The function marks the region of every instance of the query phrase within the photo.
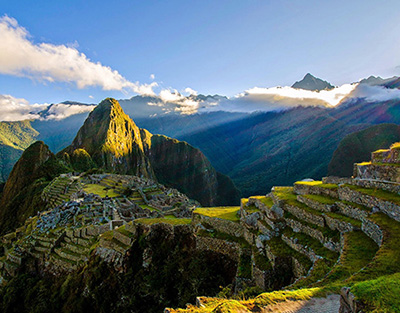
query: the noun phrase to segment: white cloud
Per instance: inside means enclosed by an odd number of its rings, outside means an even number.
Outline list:
[[[18,25],[16,20],[7,16],[0,17],[0,73],[4,74],[30,78],[38,81],[74,83],[79,89],[90,87],[98,86],[105,90],[131,90],[139,94],[154,95],[152,88],[158,85],[156,83],[148,84],[142,84],[130,82],[115,70],[103,65],[99,62],[93,62],[84,54],[77,50],[77,43],[70,45],[56,45],[48,43],[34,43],[31,39],[30,35],[26,29]]]
[[[91,99],[94,99],[94,96],[91,95],[87,96]]]
[[[155,75],[153,74],[151,74],[150,77],[151,80],[154,80],[155,79]]]
[[[190,95],[194,95],[196,96],[198,94],[197,91],[196,91],[189,87],[188,87],[184,89],[184,92],[189,94]]]
[[[54,104],[50,106],[44,119],[48,120],[52,119],[59,120],[66,118],[73,115],[92,111],[95,107],[95,105],[89,105],[69,104],[60,103],[58,104]]]
[[[235,112],[244,112],[267,111],[281,110],[287,108],[299,106],[318,106],[331,107],[337,105],[356,88],[357,84],[346,84],[330,90],[314,91],[293,88],[291,87],[278,87],[266,88],[254,87],[230,99],[221,101],[217,106],[202,109],[205,111],[214,111],[221,110]]]
[[[349,94],[349,98],[363,98],[367,101],[371,102],[376,101],[386,101],[394,99],[400,99],[400,89],[391,89],[380,86],[373,86],[365,84],[360,84]]]
[[[28,101],[24,99],[20,98],[16,98],[10,95],[0,95],[0,121],[14,121],[30,119],[35,119],[39,118],[38,112],[46,108],[49,104],[34,104],[30,105]]]
[[[26,99],[20,98],[16,98],[10,95],[0,95],[0,121],[17,121],[31,119],[51,120],[50,119],[60,120],[76,114],[88,112],[94,109],[95,105],[66,104],[62,103],[50,105],[46,103],[44,104],[30,104]],[[45,110],[48,109],[45,116],[43,117],[38,113]]]

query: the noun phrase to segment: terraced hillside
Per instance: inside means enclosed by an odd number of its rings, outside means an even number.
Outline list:
[[[400,301],[396,295],[399,291],[400,251],[397,243],[400,238],[400,186],[399,181],[400,145],[396,144],[387,150],[380,150],[373,153],[371,162],[355,164],[353,178],[326,177],[321,181],[304,181],[296,182],[293,187],[274,187],[268,195],[243,199],[239,213],[240,221],[236,232],[233,226],[221,228],[225,222],[210,221],[211,216],[198,218],[194,216],[193,221],[197,227],[202,224],[211,237],[223,238],[227,242],[238,242],[242,241],[252,249],[248,268],[242,272],[246,273],[246,285],[241,284],[241,275],[236,275],[236,295],[232,300],[202,297],[198,298],[194,307],[190,305],[185,309],[167,309],[168,312],[273,312],[288,312],[298,301],[298,307],[308,307],[303,312],[338,312],[340,306],[340,312],[400,312]],[[266,290],[284,290],[262,293],[253,299],[241,300],[252,285]],[[323,298],[330,294],[336,294],[341,296],[331,296]],[[328,303],[326,311],[322,303]],[[320,303],[314,306],[309,303]]]
[[[79,280],[85,276],[86,283],[73,285],[63,294],[81,292],[80,300],[94,308],[99,308],[99,302],[106,294],[97,290],[98,281],[97,270],[102,269],[101,280],[107,290],[112,287],[116,297],[108,301],[124,310],[160,311],[167,306],[182,306],[189,302],[197,304],[183,309],[166,309],[166,312],[288,312],[339,312],[381,312],[399,312],[400,252],[398,244],[400,237],[400,143],[387,150],[373,152],[371,162],[356,164],[354,168],[354,178],[325,177],[320,181],[300,181],[289,187],[273,187],[269,194],[242,199],[239,207],[197,207],[193,210],[182,209],[182,196],[172,190],[134,176],[101,174],[88,174],[80,176],[59,176],[43,192],[44,201],[58,206],[29,219],[16,231],[1,237],[5,254],[0,260],[1,280],[6,291],[34,263],[40,272],[51,272],[60,279]],[[59,310],[64,309],[67,302],[53,300],[52,305]],[[120,303],[116,300],[130,297],[133,302]],[[97,295],[96,299],[86,297],[84,293]],[[74,304],[76,309],[84,309],[80,304]],[[197,295],[216,296],[194,298]],[[134,208],[136,213],[128,214]],[[106,264],[107,271],[100,264]]]

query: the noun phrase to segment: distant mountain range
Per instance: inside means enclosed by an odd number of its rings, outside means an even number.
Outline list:
[[[207,157],[216,170],[231,177],[244,196],[252,194],[262,194],[268,192],[272,183],[284,185],[291,184],[296,180],[308,177],[319,178],[327,174],[328,165],[335,150],[343,138],[352,132],[362,130],[372,125],[384,123],[400,124],[400,102],[396,94],[388,93],[389,89],[396,89],[399,81],[397,77],[386,79],[372,76],[360,82],[360,86],[368,86],[368,92],[381,92],[385,97],[381,100],[369,100],[361,92],[344,99],[338,107],[304,106],[297,106],[283,110],[247,113],[218,111],[200,111],[194,114],[184,114],[175,108],[182,108],[184,102],[189,99],[205,106],[226,101],[230,99],[217,95],[212,96],[194,95],[186,97],[176,96],[180,99],[178,104],[170,103],[165,104],[160,98],[139,96],[120,101],[122,109],[135,119],[138,126],[146,129],[155,134],[162,134],[188,142],[201,150]],[[31,121],[15,122],[1,122],[0,126],[3,130],[0,145],[0,167],[2,181],[6,179],[13,165],[27,146],[35,140],[42,140],[56,153],[72,143],[75,135],[89,113],[75,114],[63,119],[45,119],[51,112],[50,107],[39,114],[44,118]],[[297,85],[299,89],[304,82],[324,82],[309,74]],[[325,82],[323,89],[329,91],[331,84]],[[64,102],[73,107],[74,103]],[[85,105],[77,102],[77,106]]]

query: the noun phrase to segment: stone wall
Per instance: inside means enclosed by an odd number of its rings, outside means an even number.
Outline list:
[[[359,313],[363,312],[363,309],[361,303],[359,303],[356,299],[354,295],[350,292],[350,288],[346,287],[341,288],[340,300],[340,304],[339,313]]]
[[[342,187],[342,185],[339,189],[339,198],[342,200],[348,201],[360,204],[375,210],[378,209],[397,221],[400,221],[400,206],[391,202],[387,201],[371,196],[362,193],[351,189],[348,187]]]
[[[338,198],[337,189],[334,189],[321,187],[317,185],[310,185],[298,183],[294,183],[294,193],[301,195],[309,194],[316,195],[321,195],[328,196],[334,198]]]
[[[400,193],[400,183],[398,183],[387,181],[382,181],[370,179],[363,179],[357,178],[352,180],[352,184],[355,185],[365,188],[371,188],[375,189],[376,188],[385,190],[396,193]]]
[[[316,254],[311,248],[306,249],[303,245],[300,244],[295,242],[293,239],[288,237],[284,235],[281,236],[281,237],[284,242],[290,247],[296,251],[305,255],[314,263],[319,257]]]
[[[326,226],[325,225],[324,217],[322,216],[315,215],[295,206],[287,204],[284,204],[284,209],[294,215],[298,218],[305,221],[316,225],[322,227]]]
[[[231,259],[237,262],[239,262],[241,250],[239,245],[235,242],[231,242],[215,238],[196,236],[196,250],[208,250],[228,256]]]
[[[327,225],[330,229],[339,231],[341,233],[349,232],[354,230],[356,229],[352,224],[333,218],[330,217],[326,215],[324,215],[325,219]]]
[[[316,201],[301,195],[298,195],[297,198],[298,201],[302,203],[315,210],[323,212],[330,212],[335,210],[336,205],[334,204],[324,204],[320,202]]]
[[[337,184],[335,185],[344,184],[352,184],[352,178],[343,177],[329,176],[328,177],[324,177],[322,178],[322,182],[325,184]]]
[[[383,232],[381,228],[378,225],[367,219],[363,219],[362,224],[362,231],[373,240],[379,245],[377,246],[381,246],[383,238]]]
[[[355,173],[357,178],[364,179],[372,179],[376,180],[389,181],[399,183],[400,181],[400,166],[396,165],[386,164],[376,164],[372,163],[370,164],[366,164],[360,163],[362,164],[355,164]]]
[[[338,212],[342,214],[358,220],[362,220],[368,217],[368,212],[359,208],[356,206],[342,202],[338,202],[336,203],[338,211]]]
[[[202,224],[203,225],[207,227],[208,226],[216,230],[216,231],[226,233],[232,236],[237,237],[243,237],[244,233],[244,230],[242,226],[238,223],[223,219],[210,217],[194,213],[192,219],[192,225]]]

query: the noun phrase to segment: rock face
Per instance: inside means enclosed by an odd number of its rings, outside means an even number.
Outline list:
[[[309,90],[314,91],[329,90],[335,88],[331,84],[326,81],[320,79],[315,77],[309,73],[307,73],[301,81],[299,81],[295,82],[292,86],[294,88]]]
[[[160,180],[160,183],[174,187],[206,206],[233,204],[239,202],[239,193],[229,178],[216,172],[208,160],[201,151],[184,142],[161,135],[154,135],[144,129],[139,129],[130,117],[125,114],[116,100],[108,98],[100,103],[90,114],[71,145],[60,153],[65,159],[65,152],[69,155],[72,163],[79,154],[80,164],[86,169],[93,160],[97,167],[113,173],[128,174]],[[77,168],[72,165],[77,171],[83,168]]]

